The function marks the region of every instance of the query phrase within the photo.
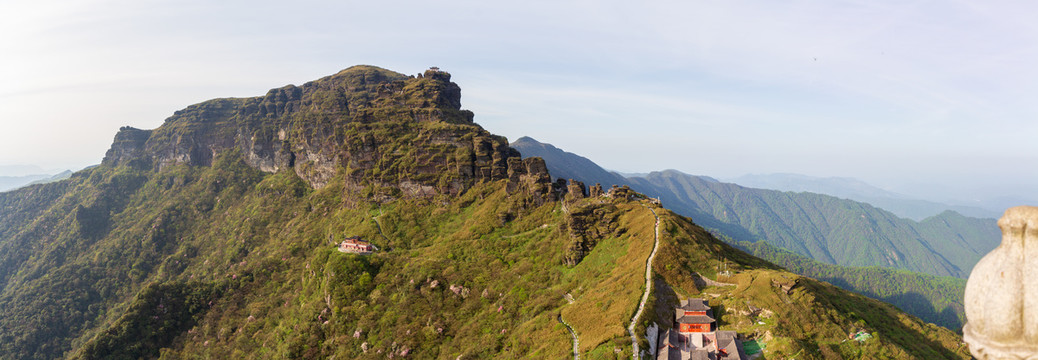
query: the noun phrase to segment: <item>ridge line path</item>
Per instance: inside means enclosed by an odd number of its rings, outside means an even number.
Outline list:
[[[647,205],[642,205],[651,211],[655,219],[654,234],[654,245],[649,257],[646,262],[645,279],[645,290],[643,294],[637,310],[630,323],[627,329],[631,336],[633,349],[632,358],[636,360],[640,359],[640,353],[637,336],[635,332],[635,327],[637,322],[643,311],[651,290],[651,274],[652,264],[658,248],[659,242],[659,217],[653,209]]]

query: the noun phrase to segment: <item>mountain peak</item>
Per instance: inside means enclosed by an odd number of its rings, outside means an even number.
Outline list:
[[[546,144],[541,143],[533,138],[528,136],[523,136],[512,142],[515,143],[532,143],[544,145]]]
[[[446,72],[433,67],[421,74],[410,76],[370,65],[358,65],[300,86],[290,85],[273,89],[260,97],[212,99],[177,111],[155,130],[143,130],[125,127],[119,131],[103,163],[114,166],[126,164],[140,168],[163,168],[179,164],[211,166],[218,154],[229,151],[239,152],[249,166],[265,172],[275,172],[290,169],[314,188],[321,188],[340,172],[344,172],[348,186],[356,190],[372,186],[386,190],[379,197],[422,196],[436,194],[459,194],[477,182],[509,178],[509,174],[542,168],[519,163],[511,164],[510,159],[519,160],[519,153],[510,147],[504,137],[492,135],[473,122],[473,112],[461,109],[461,89]]]
[[[590,160],[578,155],[564,151],[548,143],[543,143],[524,135],[510,145],[519,150],[524,158],[531,157],[537,157],[542,158],[546,161],[549,172],[555,177],[562,179],[577,179],[589,185],[600,184],[604,187],[608,187],[612,185],[622,185],[627,183],[623,176],[603,169]]]

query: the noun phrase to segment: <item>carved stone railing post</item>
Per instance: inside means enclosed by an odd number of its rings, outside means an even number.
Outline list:
[[[1001,244],[981,259],[972,270],[965,288],[965,310],[967,322],[963,329],[963,337],[976,359],[1021,359],[1038,360],[1038,207],[1021,206],[1008,209],[998,223],[1003,235]]]

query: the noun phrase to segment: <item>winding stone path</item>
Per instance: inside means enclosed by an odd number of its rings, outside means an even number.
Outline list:
[[[573,352],[574,360],[579,360],[579,339],[573,328],[567,323],[562,319],[561,313],[557,316],[557,320],[561,323],[567,328],[571,335],[573,340]]]
[[[637,310],[628,327],[628,331],[631,337],[633,350],[632,359],[640,359],[640,351],[637,336],[635,330],[636,324],[642,313],[651,291],[651,274],[652,264],[658,248],[659,242],[659,217],[651,207],[642,204],[651,211],[655,219],[654,236],[654,246],[646,263],[645,276],[645,290],[643,294]]]

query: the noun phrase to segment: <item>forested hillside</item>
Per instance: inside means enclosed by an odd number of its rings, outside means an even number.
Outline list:
[[[825,281],[842,288],[893,304],[899,308],[926,321],[960,332],[965,322],[964,301],[965,279],[950,277],[942,277],[903,270],[879,267],[847,267],[822,263],[772,246],[765,242],[759,241],[755,243],[739,242],[739,247],[749,253],[778,265],[794,273]]]
[[[673,171],[653,172],[646,177],[629,179],[637,189],[648,188],[655,189],[664,202],[676,211],[689,214],[704,214],[715,220],[717,229],[737,239],[762,239],[771,244],[826,263],[847,266],[879,266],[903,269],[935,275],[965,278],[979,258],[999,244],[1001,234],[993,219],[968,218],[949,211],[917,223],[866,204],[813,193],[797,193],[745,188],[737,185],[714,181]]]
[[[600,182],[607,187],[614,184],[627,184],[651,196],[659,196],[668,207],[685,215],[748,252],[802,275],[824,280],[848,290],[891,303],[912,314],[959,332],[964,319],[962,294],[965,280],[947,275],[965,276],[979,257],[998,244],[999,234],[993,220],[970,218],[948,211],[919,222],[898,218],[884,211],[865,204],[818,194],[783,192],[747,188],[702,177],[670,171],[629,178],[603,170],[590,160],[529,138],[522,138],[512,144],[527,156],[542,156],[552,174],[562,178],[571,178],[591,183]],[[811,259],[812,253],[823,261]],[[947,276],[936,276],[928,273],[941,273]]]
[[[414,77],[367,66],[359,66],[299,87],[287,86],[256,98],[215,100],[184,108],[155,130],[121,129],[102,165],[78,172],[69,179],[0,194],[0,359],[192,358],[265,359],[301,358],[378,359],[566,358],[572,355],[571,337],[561,320],[573,325],[583,358],[632,358],[631,338],[625,331],[645,290],[653,300],[636,324],[638,340],[647,349],[645,329],[654,322],[668,328],[676,297],[707,296],[725,325],[765,345],[765,358],[868,358],[967,359],[959,336],[884,304],[784,270],[720,241],[698,225],[624,188],[592,196],[573,184],[553,183],[540,158],[524,159],[504,141],[471,122],[472,114],[460,109],[460,91],[445,72],[431,70]],[[336,251],[337,242],[354,235],[378,247],[370,256]],[[659,244],[652,289],[643,288],[646,261],[656,240]],[[738,286],[705,286],[696,278],[718,279],[721,262],[733,272],[722,279]],[[844,341],[859,330],[874,334],[869,342]],[[659,216],[659,238],[653,228]]]
[[[867,203],[895,214],[900,217],[920,221],[949,210],[971,217],[980,218],[998,218],[1002,212],[973,206],[953,205],[919,199],[906,195],[892,192],[878,188],[857,179],[833,177],[825,178],[794,174],[753,174],[725,180],[725,181],[751,188],[798,192],[812,192]]]
[[[604,186],[625,184],[652,197],[659,197],[667,207],[694,219],[700,224],[739,241],[763,240],[775,246],[826,263],[847,266],[874,266],[898,268],[941,276],[967,277],[975,262],[999,243],[1000,233],[993,219],[969,218],[950,211],[917,222],[897,217],[891,213],[867,204],[820,194],[785,192],[749,188],[670,170],[650,173],[646,176],[626,178],[602,169],[587,159],[529,138],[512,144],[526,155],[542,157],[554,175],[565,178],[572,178],[590,183],[605,181]]]

